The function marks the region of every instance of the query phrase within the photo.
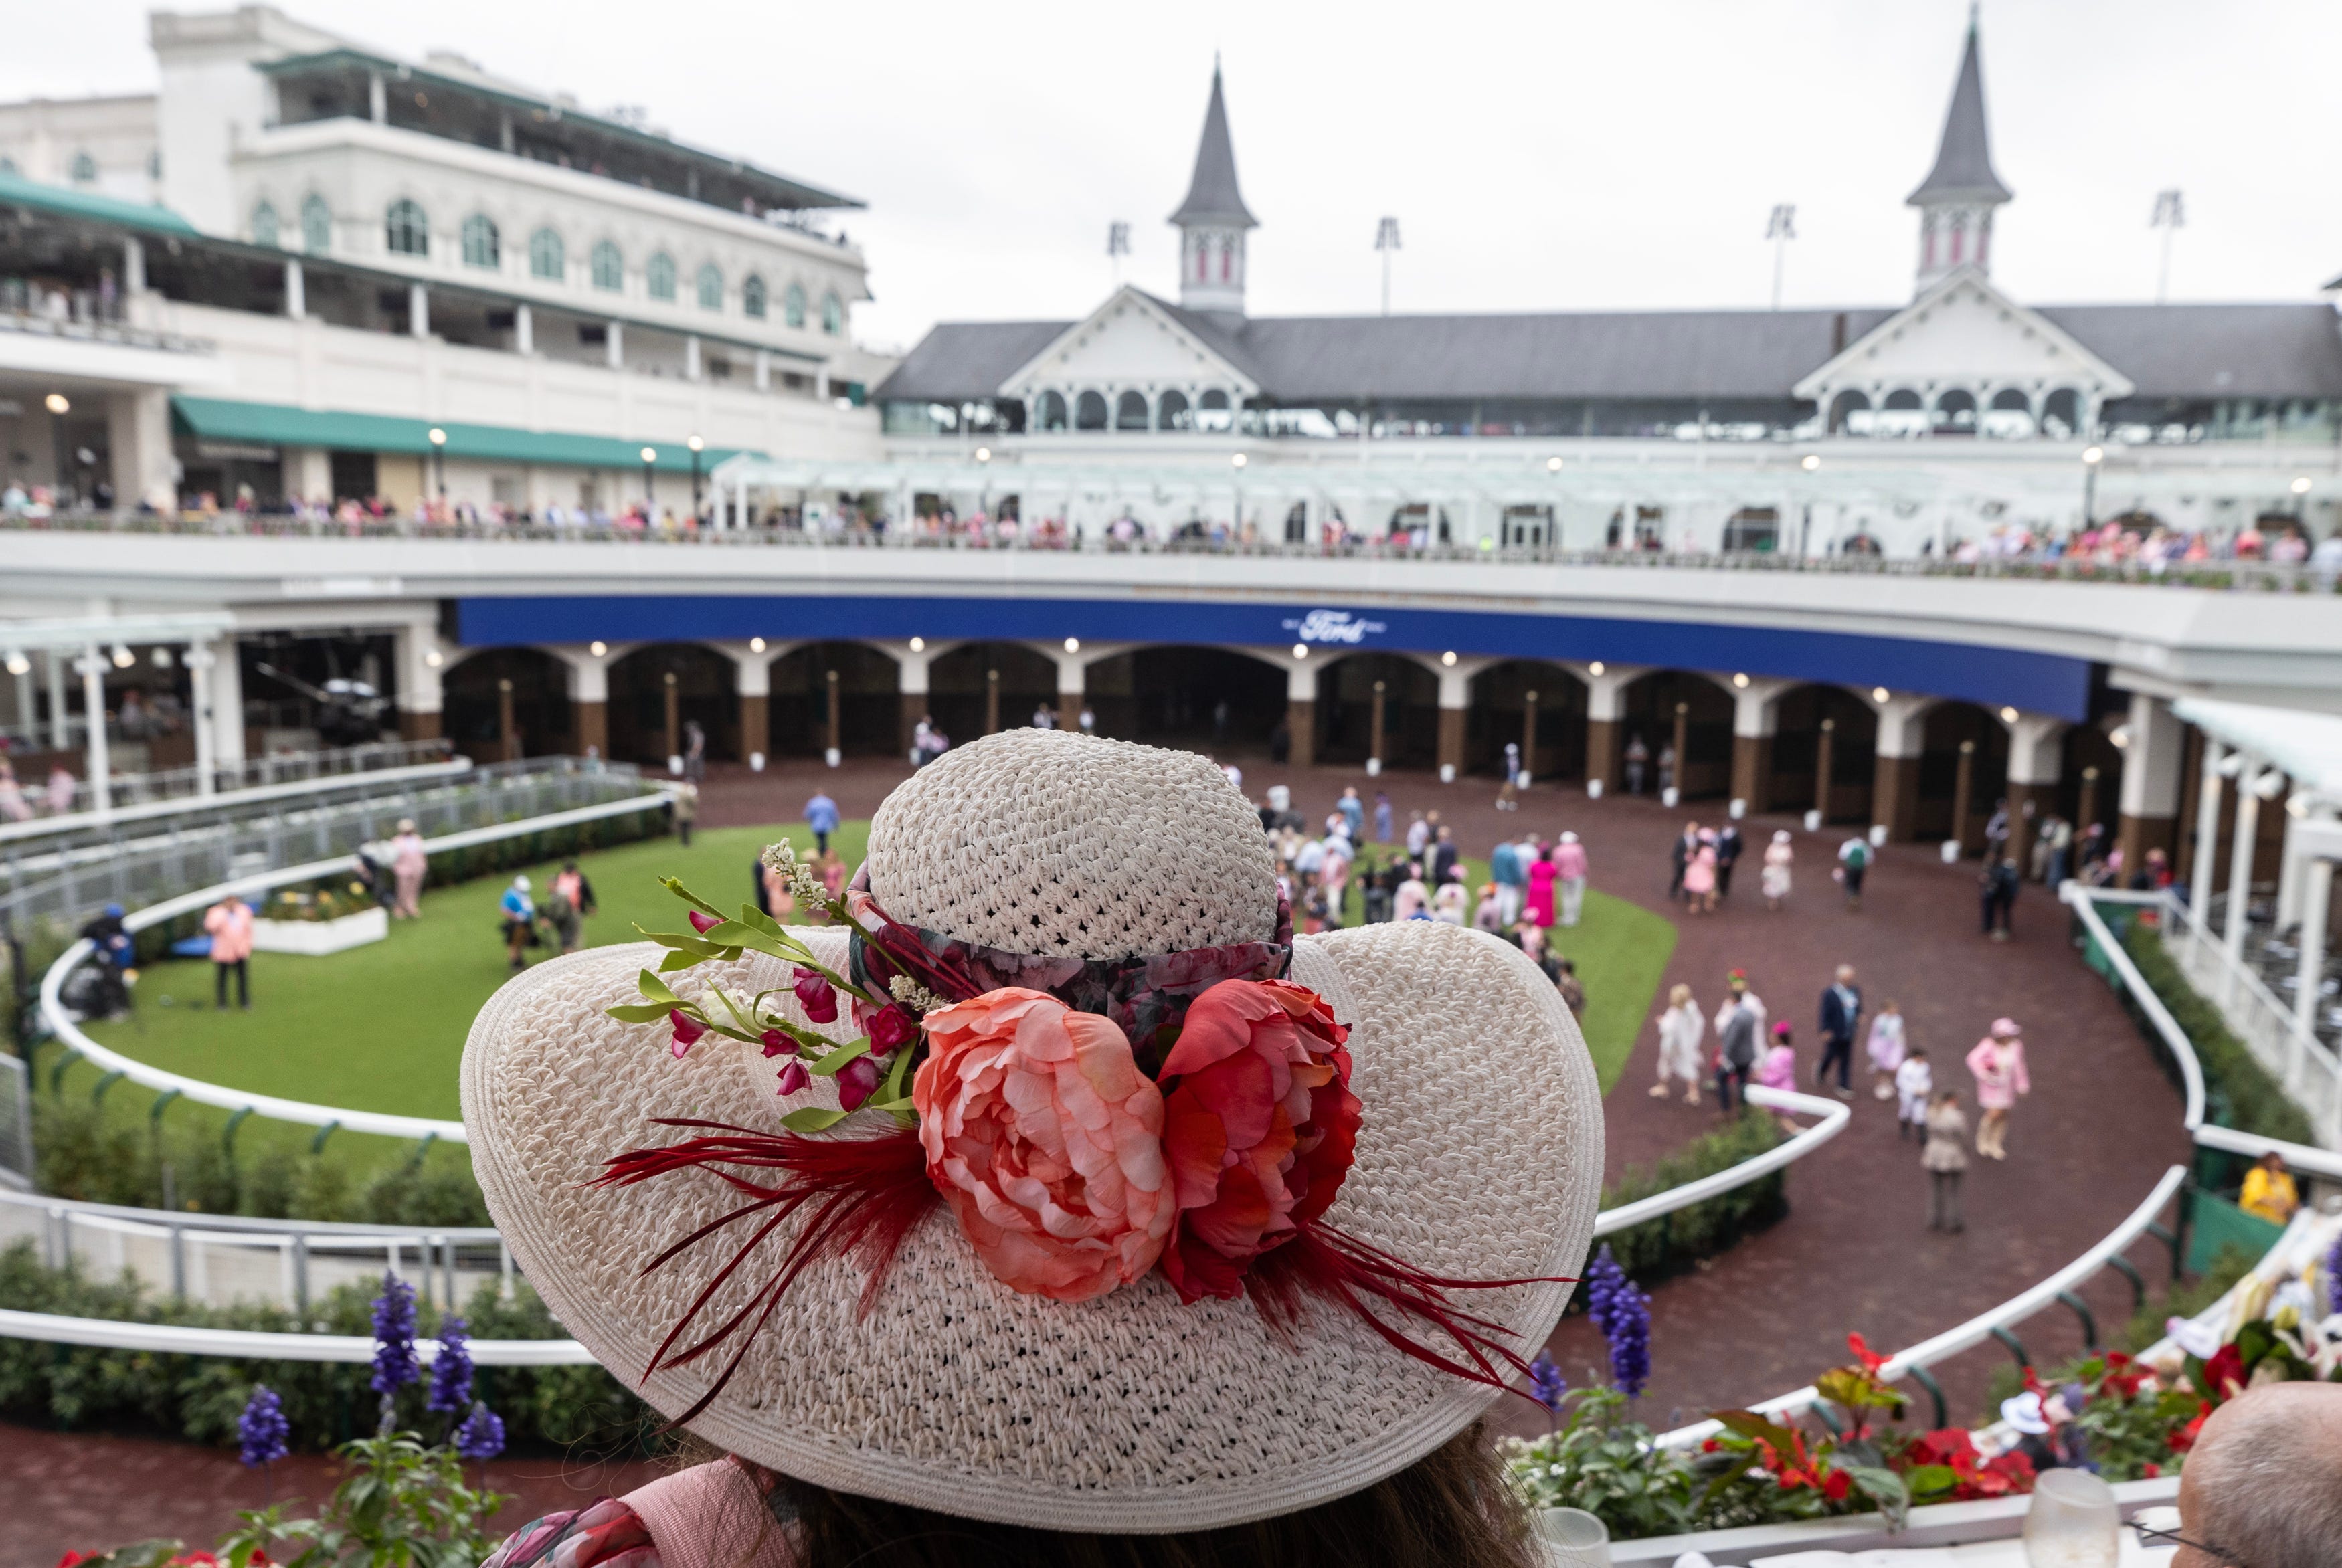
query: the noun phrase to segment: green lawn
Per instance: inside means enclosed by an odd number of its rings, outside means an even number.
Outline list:
[[[485,877],[425,894],[420,921],[393,923],[387,940],[323,958],[259,953],[251,959],[252,1011],[215,1011],[208,960],[175,961],[145,969],[137,988],[138,1019],[89,1029],[100,1043],[171,1071],[237,1088],[327,1104],[450,1120],[460,1116],[457,1068],[465,1037],[481,1005],[510,976],[496,907],[508,878]],[[637,940],[636,923],[655,930],[685,930],[683,907],[656,879],[669,874],[723,908],[748,901],[755,855],[780,829],[749,828],[699,833],[687,852],[671,837],[651,839],[580,857],[600,908],[585,924],[589,946]],[[850,865],[859,864],[867,824],[846,824],[835,841]],[[540,895],[558,862],[528,872]],[[811,834],[802,825],[787,832],[791,841],[809,850]]]
[[[495,909],[505,881],[487,877],[425,894],[421,921],[393,924],[388,940],[325,958],[261,954],[252,959],[253,1010],[215,1011],[210,964],[203,960],[155,964],[142,973],[135,1020],[92,1027],[93,1037],[123,1053],[197,1079],[314,1103],[451,1120],[460,1115],[456,1064],[476,1011],[509,975]],[[688,852],[666,836],[584,856],[601,909],[586,925],[589,945],[636,940],[636,924],[677,930],[682,909],[656,879],[670,874],[724,907],[747,900],[756,852],[783,830],[757,827],[699,833]],[[1590,891],[1580,927],[1554,933],[1557,949],[1575,961],[1589,998],[1584,1029],[1606,1092],[1617,1078],[1653,1001],[1676,937],[1671,923],[1626,902]],[[330,1145],[340,1158],[367,1166],[398,1155],[392,1142],[342,1134]],[[108,1120],[142,1125],[153,1097],[127,1084],[109,1094]],[[247,1146],[308,1144],[309,1130],[255,1121],[239,1134]],[[846,824],[836,842],[850,865],[863,857],[867,823]],[[96,1075],[85,1063],[66,1074],[64,1092],[87,1094]],[[171,1117],[224,1123],[224,1114],[183,1104]],[[557,865],[547,864],[530,872],[540,890]],[[791,841],[809,849],[810,834],[801,826],[786,830]],[[1466,876],[1476,886],[1486,867],[1467,862]]]

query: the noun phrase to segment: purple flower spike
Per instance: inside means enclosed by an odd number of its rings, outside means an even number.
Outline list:
[[[248,1467],[262,1467],[287,1456],[290,1424],[283,1413],[278,1396],[265,1385],[255,1384],[238,1423],[241,1463]]]
[[[802,1061],[791,1060],[779,1071],[777,1094],[786,1096],[801,1092],[810,1084],[810,1074]]]
[[[464,1459],[485,1461],[501,1453],[506,1442],[502,1421],[482,1403],[475,1402],[468,1418],[455,1434],[454,1442],[457,1452]]]
[[[468,1336],[464,1318],[450,1315],[442,1319],[439,1331],[440,1350],[433,1366],[431,1386],[425,1408],[452,1416],[465,1412],[472,1403],[474,1367],[468,1350]]]
[[[2338,1236],[2327,1262],[2329,1304],[2329,1312],[2342,1313],[2342,1236]]]
[[[848,1112],[857,1110],[878,1086],[882,1077],[877,1064],[866,1054],[847,1064],[836,1075],[840,1107]]]
[[[1548,1353],[1541,1351],[1529,1365],[1530,1392],[1533,1398],[1548,1412],[1556,1426],[1567,1389],[1566,1382],[1559,1367]]]
[[[670,1009],[669,1015],[673,1027],[672,1054],[678,1059],[682,1058],[692,1045],[706,1033],[707,1027],[677,1010]]]
[[[371,1387],[387,1399],[400,1388],[419,1380],[420,1370],[413,1344],[415,1324],[415,1291],[408,1283],[386,1273],[384,1279],[384,1293],[373,1303],[373,1333],[376,1343]]]
[[[1607,1343],[1613,1383],[1631,1398],[1639,1396],[1646,1383],[1650,1369],[1649,1341],[1649,1300],[1626,1275],[1606,1243],[1586,1273],[1589,1313]]]
[[[778,1028],[766,1030],[761,1036],[763,1043],[763,1054],[767,1059],[778,1055],[795,1055],[798,1050],[796,1042]]]

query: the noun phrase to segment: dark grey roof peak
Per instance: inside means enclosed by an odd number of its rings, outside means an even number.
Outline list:
[[[2014,195],[2003,185],[1992,167],[1981,76],[1977,25],[1972,10],[1964,51],[1934,167],[1907,202],[1915,206],[1960,200],[2005,203]]]
[[[1220,69],[1216,60],[1208,105],[1188,193],[1178,209],[1166,220],[1175,225],[1214,222],[1233,223],[1248,229],[1259,225],[1243,202],[1238,187],[1224,101]]]

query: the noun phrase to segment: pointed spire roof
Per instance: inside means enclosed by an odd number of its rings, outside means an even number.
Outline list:
[[[1923,206],[1940,202],[1964,200],[2003,203],[2014,195],[2002,184],[1992,167],[1981,78],[1977,20],[1973,6],[1966,44],[1935,165],[1923,183],[1907,197],[1907,205]]]
[[[1259,225],[1244,204],[1238,187],[1224,101],[1220,68],[1216,58],[1209,101],[1188,193],[1178,209],[1167,220],[1176,225],[1208,222],[1235,223],[1247,229]]]

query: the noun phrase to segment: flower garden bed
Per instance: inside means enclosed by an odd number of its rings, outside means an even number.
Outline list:
[[[254,947],[255,951],[315,956],[327,955],[387,938],[389,932],[388,912],[379,906],[333,918],[292,920],[263,919],[254,922]]]

